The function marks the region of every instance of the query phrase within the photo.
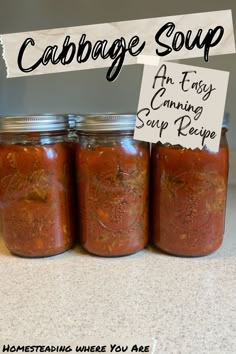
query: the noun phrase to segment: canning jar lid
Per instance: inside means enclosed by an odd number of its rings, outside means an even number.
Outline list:
[[[69,120],[67,115],[58,115],[48,114],[46,115],[35,115],[13,116],[0,116],[0,133],[8,133],[29,132],[40,132],[61,131],[69,129]]]
[[[228,129],[229,127],[229,113],[227,112],[225,112],[223,117],[222,128]]]
[[[75,117],[75,126],[76,130],[81,131],[115,131],[134,130],[136,121],[136,114],[95,114],[93,115],[83,115]]]
[[[74,129],[75,127],[75,115],[71,114],[68,114],[69,123],[69,127],[70,129]]]

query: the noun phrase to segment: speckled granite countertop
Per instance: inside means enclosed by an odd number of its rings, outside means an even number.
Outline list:
[[[76,248],[62,255],[44,259],[24,259],[10,255],[0,238],[0,340],[5,341],[16,339],[32,342],[39,339],[49,340],[53,338],[70,341],[75,341],[84,336],[94,336],[98,338],[117,337],[157,337],[157,353],[166,353],[197,354],[208,353],[217,354],[236,353],[236,187],[231,187],[229,191],[225,240],[221,248],[215,254],[202,258],[179,258],[162,254],[151,248],[132,256],[111,259],[93,257]]]

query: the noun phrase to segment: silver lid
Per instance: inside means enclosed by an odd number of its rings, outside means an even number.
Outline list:
[[[91,115],[75,116],[75,126],[76,130],[81,131],[115,131],[134,130],[136,121],[136,115],[132,114],[118,114],[120,115],[112,114],[94,114],[96,115]]]
[[[224,128],[228,129],[229,127],[229,113],[227,112],[225,112],[223,117],[222,128]]]
[[[0,133],[4,133],[33,132],[61,131],[69,129],[69,121],[68,116],[64,115],[52,115],[45,115],[13,116],[0,116]]]
[[[74,129],[75,127],[75,115],[70,114],[68,115],[69,121],[69,125],[70,129]]]

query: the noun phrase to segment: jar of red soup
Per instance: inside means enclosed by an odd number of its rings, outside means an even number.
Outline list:
[[[149,186],[149,166],[150,152],[148,143],[134,140],[133,135],[136,117],[135,115],[95,115],[76,118],[76,128],[78,136],[78,140],[76,153],[77,173],[78,211],[81,244],[90,253],[101,256],[120,256],[132,254],[144,248],[148,241],[148,222],[149,200],[148,196]]]
[[[151,160],[152,175],[151,179],[152,199],[152,240],[155,246],[168,253],[181,256],[202,256],[207,255],[217,250],[222,243],[224,231],[228,172],[228,146],[226,137],[227,125],[225,121],[222,128],[220,146],[218,152],[210,152],[206,146],[203,150],[197,149],[189,149],[178,146],[172,146],[168,144],[163,145],[159,143],[153,145]]]
[[[68,127],[68,118],[64,116],[42,116],[0,117],[0,207],[2,219],[3,237],[7,248],[14,254],[27,257],[41,257],[54,255],[66,251],[72,246],[74,239],[73,199],[72,160],[72,150],[67,141]]]

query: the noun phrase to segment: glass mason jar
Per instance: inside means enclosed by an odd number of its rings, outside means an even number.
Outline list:
[[[152,240],[153,244],[162,250],[173,255],[188,256],[202,256],[207,255],[217,250],[222,243],[224,231],[228,173],[228,146],[226,138],[226,127],[222,127],[222,132],[219,150],[217,153],[211,152],[206,148],[202,150],[198,149],[193,150],[167,144],[163,145],[159,143],[153,145],[151,160],[152,178],[151,177],[152,203]]]
[[[78,135],[78,141],[76,153],[77,173],[78,211],[81,244],[90,253],[101,256],[120,256],[134,253],[144,248],[148,241],[149,193],[149,168],[150,152],[148,143],[134,140],[133,135],[136,117],[132,115],[98,115],[92,116],[76,117],[76,128]]]
[[[42,116],[0,117],[0,207],[2,219],[3,237],[7,248],[14,254],[27,257],[41,257],[54,255],[66,251],[72,246],[74,241],[73,194],[72,152],[70,146],[67,142],[68,124],[68,118],[64,116]]]

